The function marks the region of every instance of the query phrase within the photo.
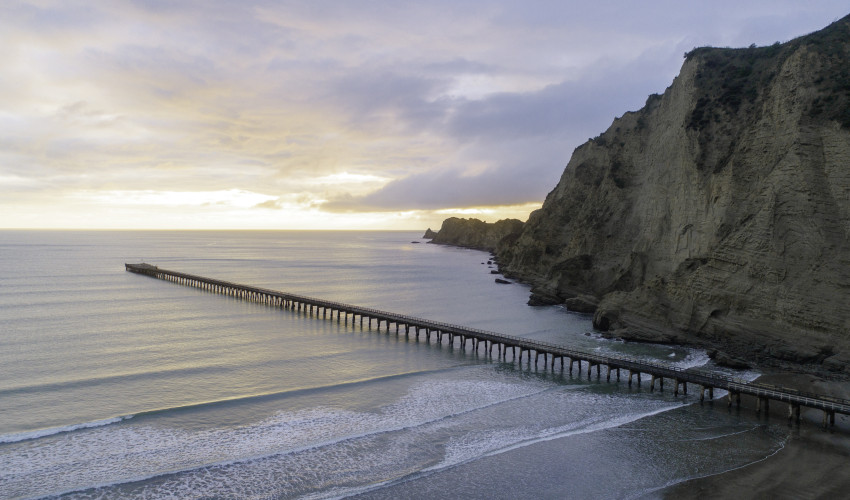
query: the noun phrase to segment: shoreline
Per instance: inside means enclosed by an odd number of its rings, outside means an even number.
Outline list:
[[[850,420],[845,416],[837,418],[835,427],[824,429],[821,425],[821,411],[804,408],[799,423],[788,423],[791,428],[786,444],[775,453],[764,458],[741,467],[717,474],[685,480],[657,491],[661,498],[670,499],[700,500],[715,498],[753,499],[758,498],[840,498],[850,491],[850,476],[845,472],[850,459]],[[845,398],[850,389],[846,384],[825,381],[809,375],[782,373],[771,373],[759,377],[757,381],[773,384],[781,384],[792,387],[815,387]],[[787,405],[777,402],[770,409],[768,418],[774,422],[787,420]],[[715,401],[724,403],[719,408],[724,408],[729,397],[725,396]],[[753,402],[746,398],[742,403],[742,407],[750,407]]]
[[[788,405],[777,402],[758,418],[774,422],[788,422],[789,434],[782,448],[771,454],[751,463],[723,472],[684,480],[649,493],[645,498],[685,499],[702,500],[714,498],[722,499],[779,498],[840,498],[850,491],[850,475],[846,474],[846,467],[850,460],[850,416],[836,415],[835,427],[822,428],[822,411],[802,408],[800,422],[793,422],[787,419]],[[850,399],[850,384],[840,380],[820,378],[827,373],[794,373],[756,363],[754,368],[764,373],[755,380],[763,383]],[[755,399],[745,396],[740,407],[755,413]],[[728,396],[715,400],[716,411],[726,411]],[[705,345],[696,346],[690,342],[674,341],[661,343],[690,347],[710,348]],[[725,355],[736,362],[740,360]]]

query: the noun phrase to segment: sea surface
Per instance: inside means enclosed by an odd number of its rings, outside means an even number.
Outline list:
[[[562,370],[475,353],[387,332],[313,317],[125,272],[124,263],[147,262],[168,269],[604,352],[626,354],[688,367],[710,363],[704,352],[675,347],[629,344],[602,339],[593,332],[589,317],[557,307],[528,307],[526,285],[497,285],[486,252],[427,244],[414,232],[0,231],[0,498],[211,498],[232,499],[317,498],[654,498],[665,487],[690,478],[719,473],[763,459],[782,448],[790,431],[784,423],[759,420],[751,411],[727,411],[725,404],[699,403],[696,395],[676,397],[641,386],[615,383]]]

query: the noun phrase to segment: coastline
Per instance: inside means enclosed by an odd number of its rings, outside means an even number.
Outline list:
[[[850,459],[850,422],[846,417],[837,419],[834,427],[827,429],[821,428],[821,411],[803,409],[800,423],[788,423],[792,428],[784,447],[774,454],[742,467],[718,474],[690,479],[667,487],[659,491],[661,498],[670,499],[700,500],[715,498],[757,499],[766,498],[840,498],[850,491],[850,476],[845,472]],[[804,389],[815,387],[845,398],[850,389],[846,384],[824,381],[810,375],[774,373],[761,376],[757,380],[764,383],[777,384]],[[783,421],[787,419],[786,405],[777,402],[770,410],[768,418],[774,421]],[[727,397],[718,399],[718,408],[726,408]],[[749,406],[753,401],[745,400],[741,406]]]
[[[489,259],[496,265],[498,273],[510,280],[528,285],[531,289],[527,304],[531,306],[563,305],[571,312],[593,314],[593,326],[603,337],[631,342],[650,344],[662,344],[701,349],[714,353],[710,356],[718,366],[736,369],[752,368],[783,373],[806,373],[829,380],[842,380],[850,383],[850,375],[836,367],[836,361],[829,355],[822,359],[814,359],[793,356],[785,347],[779,348],[775,345],[741,342],[735,333],[720,341],[720,336],[699,336],[652,320],[631,315],[628,323],[621,317],[615,326],[598,324],[600,299],[591,294],[587,289],[573,288],[569,297],[565,298],[541,277],[504,266],[502,247],[516,236],[516,232],[488,245],[481,243],[481,234],[486,228],[492,233],[498,223],[487,223],[474,219],[463,219],[451,218],[444,221],[441,231],[435,232],[429,228],[422,237],[427,243],[478,250],[489,254]],[[792,385],[801,391],[829,393],[808,385]],[[474,238],[465,236],[471,224],[479,229]],[[850,399],[849,391],[841,398]]]
[[[837,415],[835,426],[826,429],[822,427],[823,413],[818,410],[802,408],[800,422],[793,422],[787,419],[788,405],[776,402],[760,419],[774,423],[787,423],[789,430],[788,438],[781,449],[759,460],[728,471],[685,480],[651,492],[646,498],[691,499],[695,500],[735,498],[739,499],[784,498],[840,498],[850,491],[850,475],[846,475],[846,467],[850,460],[850,416]],[[767,367],[756,363],[756,369],[765,371],[756,381],[763,383],[850,399],[850,383],[821,378],[818,374],[783,371],[781,367]],[[755,400],[744,396],[741,410],[755,413]],[[728,396],[714,400],[715,411],[727,411]],[[670,345],[694,345],[675,338]],[[740,360],[723,355],[736,363]]]

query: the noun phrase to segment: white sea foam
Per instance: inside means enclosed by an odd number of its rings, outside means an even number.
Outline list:
[[[89,488],[95,485],[114,485],[194,469],[200,465],[219,466],[318,449],[330,450],[333,454],[350,446],[350,441],[422,426],[550,390],[553,385],[539,382],[443,380],[418,384],[406,395],[377,413],[367,413],[327,408],[315,408],[293,412],[282,412],[262,421],[234,428],[192,431],[138,423],[110,428],[89,426],[75,428],[83,431],[60,436],[51,441],[28,446],[24,442],[0,453],[0,477],[9,491],[18,494],[34,491],[51,494]]]
[[[243,498],[281,497],[328,498],[357,494],[545,441],[613,428],[682,406],[655,398],[596,391],[593,385],[563,385],[532,377],[524,378],[501,374],[486,366],[471,369],[461,378],[427,380],[414,383],[405,395],[373,412],[320,408],[280,412],[264,420],[234,428],[191,431],[134,421],[121,425],[87,429],[56,437],[48,445],[28,447],[27,441],[13,445],[12,453],[0,451],[0,471],[0,479],[13,494],[54,494],[77,491],[72,498],[95,498],[115,496],[193,498],[236,496]]]
[[[520,427],[507,432],[483,432],[477,437],[470,433],[462,439],[454,439],[447,450],[445,460],[430,470],[438,470],[464,463],[481,457],[495,455],[541,442],[618,427],[637,420],[681,407],[681,405],[648,400],[641,401],[632,411],[623,413],[613,412],[601,406],[616,406],[612,402],[623,399],[606,397],[607,405],[603,402],[603,398],[588,398],[585,393],[578,397],[594,400],[584,403],[589,408],[593,408],[593,412],[585,415],[579,420],[572,421],[562,425],[541,428],[527,427]]]
[[[710,360],[708,353],[705,350],[692,348],[687,348],[688,353],[682,360],[671,362],[670,365],[680,369],[687,369],[705,366]]]
[[[32,431],[0,435],[0,444],[5,443],[12,443],[40,438],[63,433],[109,425],[133,418],[134,415],[122,416],[82,423],[58,427],[41,429]]]
[[[489,428],[485,426],[468,431],[460,435],[455,434],[445,445],[444,457],[440,462],[416,472],[407,477],[402,477],[365,486],[346,488],[338,488],[304,497],[312,499],[340,498],[371,491],[414,478],[423,477],[482,458],[500,454],[542,442],[610,429],[677,408],[682,405],[665,403],[652,400],[645,400],[638,405],[637,411],[620,414],[609,410],[622,405],[624,398],[616,396],[601,396],[595,397],[586,393],[578,392],[567,397],[564,401],[565,405],[577,409],[583,406],[585,410],[579,419],[555,426],[533,426],[534,419],[530,414],[525,425],[513,425],[509,428]],[[506,409],[499,405],[499,414]]]

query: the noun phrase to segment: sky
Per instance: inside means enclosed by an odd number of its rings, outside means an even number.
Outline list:
[[[782,42],[815,31],[850,13],[845,1],[634,1],[434,0],[256,1],[252,0],[18,1],[0,1],[0,228],[202,229],[437,229],[447,216],[474,217],[491,222],[508,216],[525,220],[555,186],[574,148],[608,128],[614,118],[642,107],[648,95],[665,91],[679,71],[685,52],[697,46],[738,47]]]

